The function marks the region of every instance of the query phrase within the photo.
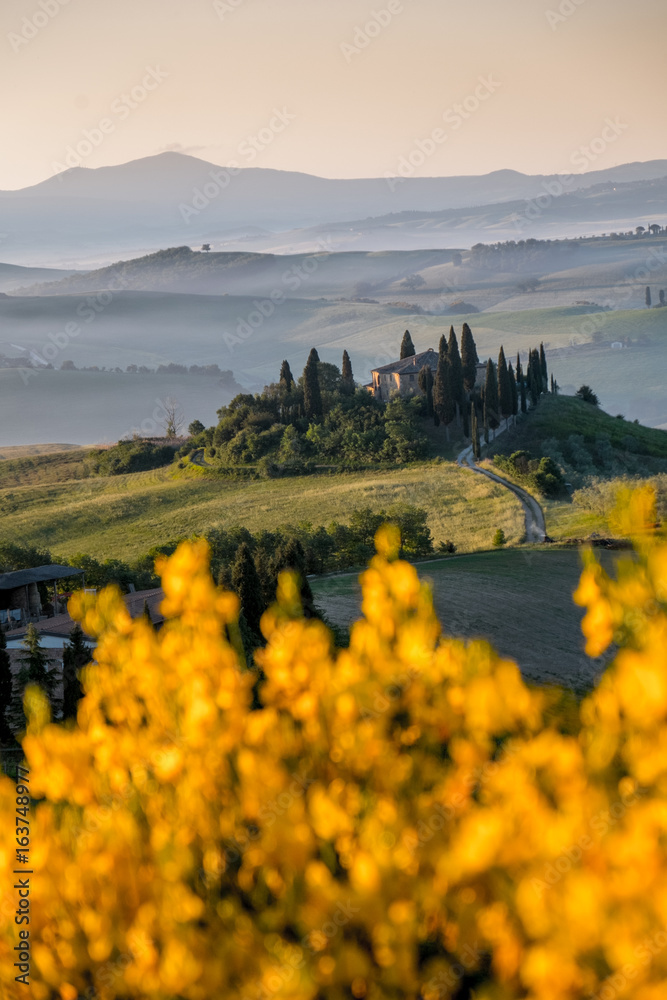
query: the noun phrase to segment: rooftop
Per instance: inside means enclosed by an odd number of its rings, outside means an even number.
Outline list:
[[[153,624],[160,624],[165,620],[160,611],[160,605],[164,597],[162,587],[124,595],[124,600],[131,617],[136,618],[142,615],[146,604],[149,610]],[[32,623],[37,631],[45,635],[69,638],[75,623],[67,612],[56,616]],[[27,624],[5,632],[6,641],[19,639],[25,636],[27,629]],[[87,636],[89,642],[94,640]]]
[[[50,582],[83,574],[83,570],[69,566],[64,566],[56,564],[51,564],[0,574],[0,590],[11,590],[34,583]]]
[[[380,367],[372,369],[373,372],[382,373],[413,373],[420,370],[423,366],[427,365],[435,370],[437,367],[439,355],[438,352],[431,349]]]

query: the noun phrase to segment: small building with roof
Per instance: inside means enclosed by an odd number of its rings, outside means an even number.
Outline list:
[[[371,370],[372,381],[365,387],[380,400],[388,401],[393,393],[397,393],[403,397],[422,394],[418,381],[419,372],[425,366],[430,368],[434,376],[438,365],[439,353],[431,349]],[[476,385],[480,386],[484,384],[486,372],[486,363],[478,363],[477,368]]]
[[[49,564],[0,574],[0,626],[6,627],[40,619],[44,611],[42,599],[52,589],[52,611],[54,615],[60,612],[57,590],[57,585],[60,580],[76,577],[81,577],[82,586],[84,582],[84,571],[75,567],[53,564]]]

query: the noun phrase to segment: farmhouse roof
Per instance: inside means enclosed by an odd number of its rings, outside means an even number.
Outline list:
[[[439,354],[431,348],[429,350],[377,368],[372,369],[373,372],[382,373],[386,373],[405,374],[417,372],[425,365],[429,366],[434,371],[437,369]]]
[[[51,564],[0,574],[0,590],[11,590],[34,583],[49,582],[83,574],[83,570],[74,567]]]
[[[148,607],[153,624],[158,625],[165,621],[159,606],[164,598],[164,592],[161,587],[149,590],[125,595],[123,599],[131,617],[136,618],[143,614],[144,606]],[[69,637],[75,625],[74,621],[66,611],[65,613],[33,623],[36,630],[45,635]],[[27,628],[26,624],[5,633],[6,639],[18,639],[25,635]],[[94,641],[87,636],[90,641]]]

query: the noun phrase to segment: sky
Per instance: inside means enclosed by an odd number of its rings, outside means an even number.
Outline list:
[[[570,173],[583,168],[604,169],[625,162],[667,158],[667,137],[658,100],[665,93],[666,0],[406,0],[70,0],[4,0],[0,9],[0,86],[3,138],[0,160],[0,189],[18,189],[44,180],[68,165],[92,167],[117,164],[173,148],[222,165],[231,163],[307,172],[328,177],[395,176],[416,148],[425,154],[413,176],[477,175],[506,167],[528,173]]]

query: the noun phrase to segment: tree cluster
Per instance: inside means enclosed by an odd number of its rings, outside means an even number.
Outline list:
[[[254,465],[265,476],[293,475],[311,471],[319,464],[352,469],[376,462],[407,462],[426,456],[427,441],[420,423],[422,400],[394,399],[387,406],[363,389],[357,389],[348,352],[344,350],[341,367],[320,360],[317,350],[312,348],[300,379],[295,379],[288,362],[283,360],[278,381],[266,387],[260,395],[240,394],[218,412],[218,425],[199,432],[180,452],[183,457],[203,449],[204,462],[220,469]]]

